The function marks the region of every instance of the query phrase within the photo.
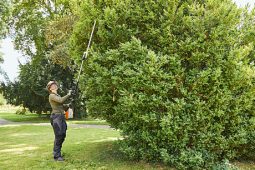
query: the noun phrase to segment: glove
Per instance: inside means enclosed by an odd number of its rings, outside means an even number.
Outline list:
[[[67,103],[69,104],[63,104],[64,110],[65,111],[66,111],[72,106],[71,103]]]
[[[68,95],[73,96],[77,95],[76,94],[76,91],[74,90],[69,90],[68,93]]]
[[[72,94],[72,90],[69,90],[68,93],[69,96],[73,95]]]
[[[71,95],[74,96],[76,95],[76,90],[72,90]]]

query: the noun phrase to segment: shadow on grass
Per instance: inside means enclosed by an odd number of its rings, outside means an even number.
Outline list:
[[[169,170],[173,169],[168,166],[158,163],[149,163],[142,161],[132,161],[127,159],[119,150],[118,145],[116,141],[104,141],[106,142],[101,142],[93,143],[93,146],[89,149],[85,149],[84,151],[80,150],[75,151],[77,158],[78,159],[66,160],[73,164],[81,164],[86,167],[84,168],[109,169],[140,169],[153,170],[151,169],[163,170],[167,169]],[[90,143],[86,142],[87,148],[89,148]],[[65,155],[66,157],[70,157],[70,156],[67,152]]]
[[[103,142],[98,142],[93,144],[92,148],[83,152],[80,149],[79,152],[82,153],[87,154],[89,158],[84,162],[84,160],[82,159],[78,159],[72,160],[72,163],[86,165],[86,168],[107,169],[133,169],[160,170],[174,170],[175,168],[166,165],[162,163],[155,163],[140,161],[136,161],[127,159],[124,154],[119,151],[119,149],[118,145],[116,141],[107,141]],[[243,170],[248,170],[255,169],[255,164],[254,160],[246,159],[241,159],[243,160],[233,161],[231,164]],[[90,143],[86,142],[86,145],[90,145]],[[83,155],[79,156],[83,158]]]
[[[255,168],[255,154],[254,152],[250,152],[252,153],[245,155],[238,159],[233,161],[233,164],[237,166],[242,170],[254,170]]]

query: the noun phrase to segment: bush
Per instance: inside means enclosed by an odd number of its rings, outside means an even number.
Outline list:
[[[22,107],[24,108],[20,108],[14,113],[20,115],[24,115],[28,112],[26,108]]]
[[[0,94],[0,106],[6,104],[6,100],[4,98],[2,94]]]
[[[81,85],[88,100],[86,104],[90,114],[103,118],[110,122],[113,127],[121,130],[125,140],[121,141],[121,149],[129,158],[163,162],[174,165],[179,169],[201,169],[210,168],[227,159],[233,159],[254,152],[255,140],[254,121],[254,75],[255,71],[253,63],[254,57],[254,48],[252,31],[254,14],[237,8],[231,1],[208,0],[203,2],[197,1],[163,1],[158,4],[152,1],[130,3],[127,0],[124,7],[121,3],[105,2],[105,6],[102,10],[102,0],[93,6],[89,3],[85,3],[84,7],[86,14],[91,13],[86,19],[81,17],[74,37],[75,43],[82,44],[78,33],[83,27],[87,28],[90,23],[89,17],[96,13],[100,21],[94,44],[94,52],[88,61]],[[106,46],[110,44],[110,49]]]

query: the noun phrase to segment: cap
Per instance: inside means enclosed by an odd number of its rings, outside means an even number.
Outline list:
[[[57,86],[57,82],[55,81],[49,81],[46,87],[48,90],[50,89],[51,85],[56,84]]]

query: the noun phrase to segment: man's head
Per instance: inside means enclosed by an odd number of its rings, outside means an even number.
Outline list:
[[[56,81],[49,81],[46,87],[49,92],[53,92],[51,91],[56,90],[58,89],[58,85]]]

